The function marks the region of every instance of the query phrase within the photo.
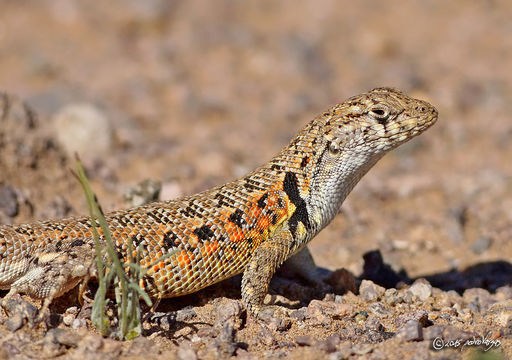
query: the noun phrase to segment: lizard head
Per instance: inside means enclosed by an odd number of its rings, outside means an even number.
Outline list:
[[[317,210],[319,227],[325,226],[336,213],[344,199],[361,178],[384,154],[421,133],[435,123],[438,115],[437,110],[430,104],[424,101],[412,98],[399,91],[389,88],[377,88],[366,93],[350,98],[316,118],[309,126],[317,130],[315,142],[321,145],[309,169],[310,189],[308,196],[312,208],[324,210]]]
[[[418,135],[436,122],[438,113],[436,109],[430,104],[422,100],[412,98],[397,90],[390,88],[377,88],[364,94],[353,97],[343,103],[332,108],[325,124],[324,136],[328,150],[334,156],[342,153],[355,155],[359,153],[369,155],[373,154],[377,155],[388,151]]]

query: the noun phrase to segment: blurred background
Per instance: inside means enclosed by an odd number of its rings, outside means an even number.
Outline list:
[[[277,153],[306,122],[335,103],[375,87],[392,86],[434,103],[440,113],[439,123],[420,137],[384,158],[357,187],[332,225],[311,243],[319,264],[333,269],[344,266],[360,274],[363,253],[379,247],[387,263],[415,277],[497,260],[508,260],[512,254],[512,143],[512,3],[505,1],[235,1],[120,1],[96,2],[72,0],[2,1],[0,13],[0,89],[21,97],[39,114],[39,129],[68,155],[77,149],[90,165],[90,172],[106,209],[127,206],[122,194],[145,178],[164,182],[160,197],[166,199],[203,190],[245,174]],[[72,163],[60,160],[26,168],[10,165],[0,169],[0,184],[11,186],[22,200],[20,210],[8,220],[18,222],[36,218],[85,212],[83,197],[68,170]],[[10,138],[26,139],[25,130],[5,135]],[[60,204],[63,213],[54,213],[55,204]],[[47,156],[40,150],[38,159]]]

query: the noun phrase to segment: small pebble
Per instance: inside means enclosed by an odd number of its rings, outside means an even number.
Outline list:
[[[197,355],[193,349],[191,348],[189,344],[181,344],[177,351],[177,358],[180,360],[196,360],[198,359]]]
[[[492,304],[496,303],[496,301],[487,290],[480,288],[471,288],[473,289],[468,289],[464,291],[462,298],[467,304],[468,308],[475,312],[486,311]]]
[[[87,324],[86,320],[84,319],[77,319],[75,318],[71,324],[71,328],[76,330],[78,329],[85,328]]]
[[[63,323],[67,326],[70,326],[76,317],[76,316],[78,313],[78,308],[75,306],[68,308],[64,314],[62,319]]]
[[[365,323],[366,328],[371,331],[381,332],[385,330],[384,326],[382,324],[379,320],[375,315],[370,315],[367,319]]]
[[[0,209],[6,216],[10,217],[14,217],[18,214],[19,208],[17,195],[15,189],[11,186],[9,184],[0,186]]]
[[[496,296],[497,296],[499,300],[507,300],[512,299],[512,286],[508,285],[504,285],[506,286],[499,287],[496,291]]]
[[[131,188],[125,192],[124,197],[126,202],[128,202],[129,206],[134,207],[141,206],[149,203],[158,200],[162,185],[159,181],[155,181],[150,179],[146,179]]]
[[[480,236],[472,245],[471,247],[472,251],[476,254],[481,254],[491,247],[492,243],[492,239],[490,237],[484,236]]]
[[[368,306],[368,310],[373,314],[379,317],[385,317],[393,314],[393,310],[389,308],[388,308],[381,302],[377,302],[373,303]]]
[[[420,322],[415,320],[409,320],[405,325],[398,330],[396,334],[397,337],[402,339],[406,341],[421,341],[423,338],[423,331],[422,326]]]
[[[313,344],[313,340],[308,336],[299,336],[295,337],[295,342],[300,346],[312,346]]]
[[[332,353],[336,351],[337,347],[340,342],[340,338],[338,334],[335,334],[328,337],[328,338],[323,341],[317,342],[316,347],[328,353]]]
[[[56,138],[59,143],[70,156],[73,156],[76,152],[84,159],[108,156],[112,147],[113,139],[113,132],[110,120],[103,111],[91,104],[70,104],[59,110],[53,119]]]
[[[290,313],[290,317],[298,320],[302,321],[306,319],[307,312],[307,308],[305,307],[295,310]]]
[[[386,289],[386,290],[384,294],[384,301],[387,305],[392,306],[393,306],[401,302],[402,302],[403,298],[399,292],[398,294],[398,290],[394,288]]]
[[[385,289],[382,287],[375,284],[371,281],[367,280],[362,280],[359,290],[360,295],[363,300],[367,302],[374,301],[378,299],[385,293]]]
[[[227,321],[231,321],[235,323],[240,322],[242,314],[244,309],[240,301],[232,300],[227,301],[223,301],[218,304],[216,311],[215,318],[214,327],[221,328],[225,325]]]
[[[352,352],[357,355],[364,355],[369,353],[373,351],[373,346],[372,344],[360,343],[353,346],[352,347]]]
[[[21,313],[16,313],[8,317],[6,323],[6,327],[9,331],[14,332],[20,329],[23,325],[24,319]]]
[[[235,337],[236,332],[232,322],[228,320],[223,327],[219,335],[210,346],[209,350],[216,354],[218,358],[228,358],[232,356],[236,351],[237,347],[237,343]]]
[[[351,304],[340,303],[330,302],[326,302],[318,300],[312,300],[307,308],[307,318],[313,323],[321,324],[323,323],[327,324],[334,319],[340,319],[347,316],[353,312],[353,305]]]
[[[414,296],[417,297],[420,301],[424,301],[428,299],[432,294],[432,286],[427,282],[424,280],[420,279],[416,281],[415,281],[411,287],[407,290]]]

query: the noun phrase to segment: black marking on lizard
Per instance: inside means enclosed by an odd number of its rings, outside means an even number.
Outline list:
[[[165,232],[164,235],[162,242],[163,243],[162,245],[164,248],[165,249],[169,251],[170,250],[177,247],[176,241],[177,239],[177,235],[173,232],[170,230],[169,230]]]
[[[16,227],[14,230],[16,233],[29,236],[33,236],[34,234],[34,229],[32,228]]]
[[[265,188],[260,186],[262,185],[258,182],[249,178],[246,178],[244,183],[243,186],[249,190],[265,190]]]
[[[79,239],[72,241],[70,245],[72,247],[77,247],[81,246],[85,244],[85,241],[81,240],[82,239]]]
[[[228,197],[225,196],[221,189],[218,193],[214,195],[214,197],[217,201],[218,202],[218,206],[221,207],[229,206],[231,201]]]
[[[184,209],[180,209],[180,211],[184,216],[192,218],[199,217],[201,217],[201,213],[200,213],[198,208],[194,204],[190,202]]]
[[[155,220],[155,222],[162,224],[167,224],[171,222],[171,219],[168,217],[162,216],[159,212],[151,211],[146,212],[147,216]]]
[[[305,200],[300,196],[298,185],[298,180],[296,175],[292,172],[287,172],[284,179],[283,184],[283,189],[288,196],[291,202],[295,205],[296,209],[290,218],[288,222],[289,228],[293,236],[295,237],[297,226],[299,222],[303,223],[307,230],[311,229],[311,226]]]
[[[308,163],[310,159],[309,156],[305,156],[304,159],[303,157],[300,165],[301,168],[304,168]]]
[[[244,224],[243,215],[243,211],[239,209],[236,210],[230,215],[229,220],[239,227],[242,228],[243,224]]]
[[[193,231],[196,236],[197,236],[199,240],[204,241],[206,241],[215,236],[215,235],[211,228],[207,225],[203,225],[202,227],[198,228],[197,228]]]
[[[269,195],[268,193],[264,193],[257,202],[257,206],[261,209],[264,209],[266,205],[266,199],[267,199]]]
[[[132,243],[132,250],[137,250],[137,249],[141,243],[143,248],[145,251],[147,248],[147,243],[145,240],[144,236],[140,234],[137,234],[131,237]],[[121,250],[121,247],[120,248]]]

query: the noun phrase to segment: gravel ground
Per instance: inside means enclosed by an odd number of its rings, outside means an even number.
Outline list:
[[[288,317],[280,319],[271,315],[266,328],[248,318],[240,303],[239,276],[189,296],[164,301],[146,323],[144,336],[128,343],[102,338],[89,326],[90,307],[80,305],[73,293],[55,304],[48,328],[26,326],[36,310],[22,299],[13,302],[10,317],[0,313],[0,358],[208,359],[220,358],[367,359],[407,359],[512,358],[512,157],[512,50],[511,3],[504,1],[362,1],[354,2],[314,1],[113,1],[92,4],[84,0],[24,1],[3,1],[0,16],[0,90],[13,95],[0,97],[0,223],[14,223],[86,213],[83,195],[71,173],[73,151],[79,151],[104,208],[115,209],[139,203],[147,198],[169,199],[203,190],[245,174],[277,153],[304,123],[333,104],[377,86],[393,86],[434,103],[441,115],[437,124],[426,133],[385,157],[358,185],[333,223],[309,245],[318,265],[332,271],[328,291],[321,291],[281,273],[273,280],[269,299],[291,310]]]

